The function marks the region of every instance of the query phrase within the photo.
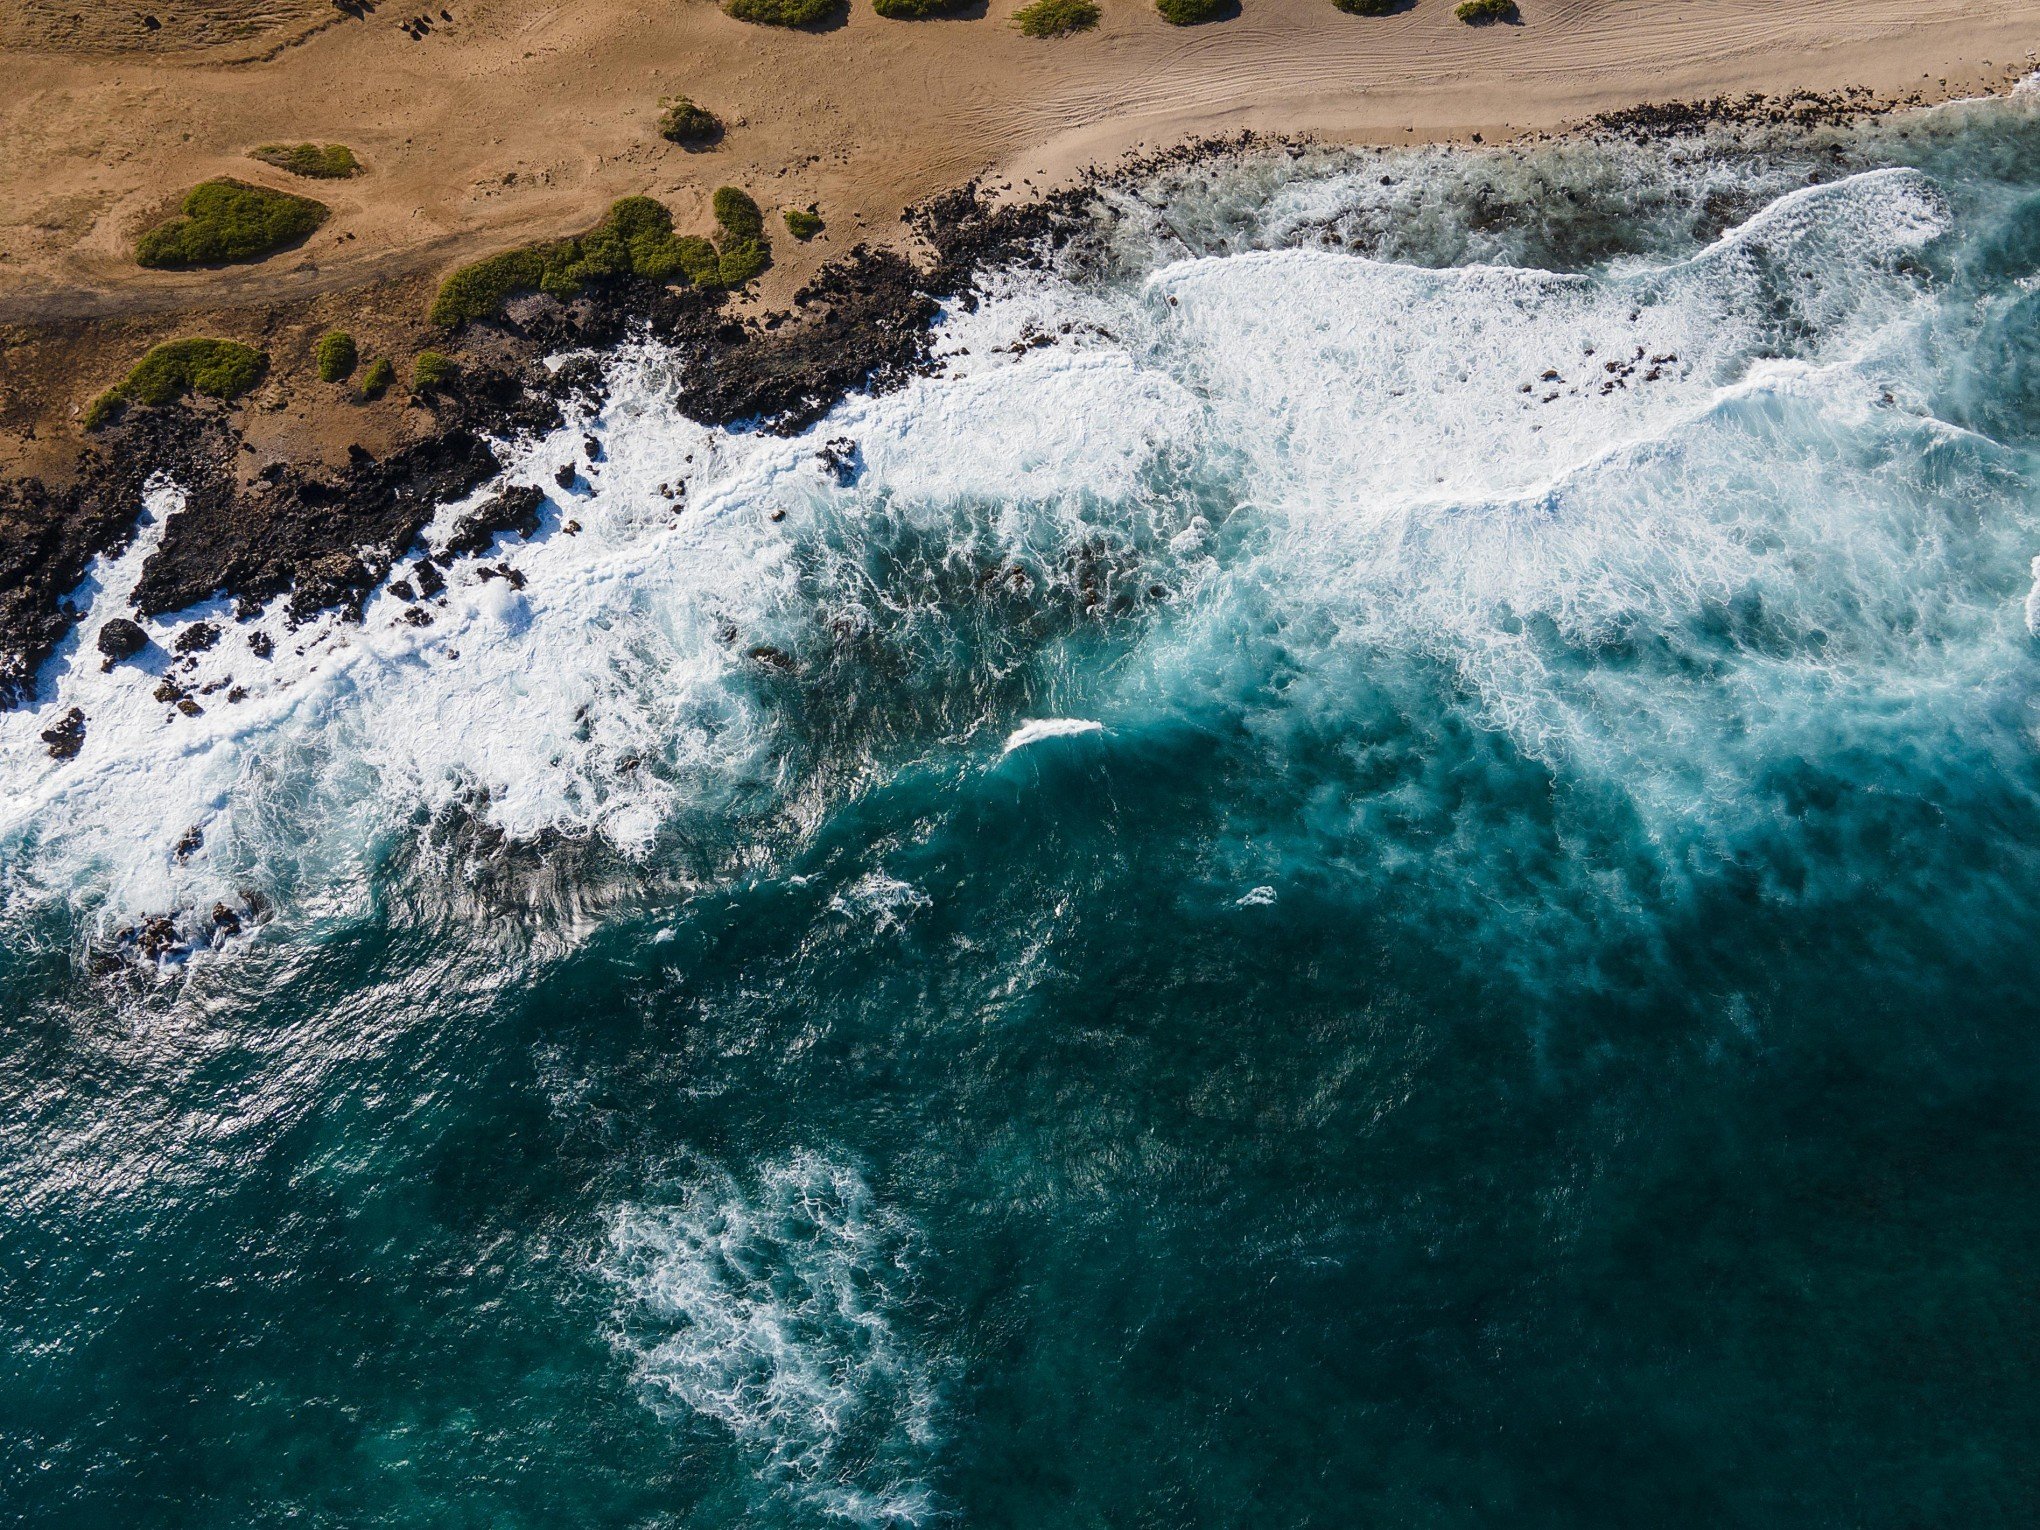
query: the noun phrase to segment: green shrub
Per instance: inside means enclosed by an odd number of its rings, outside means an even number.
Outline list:
[[[1459,20],[1470,25],[1485,25],[1499,22],[1517,20],[1519,13],[1515,0],[1462,0],[1454,12]]]
[[[411,386],[413,393],[422,394],[438,391],[451,387],[458,375],[458,366],[451,358],[442,353],[429,349],[420,352],[414,360]]]
[[[324,335],[316,342],[313,353],[318,377],[322,382],[335,383],[345,380],[355,369],[358,358],[356,343],[345,331],[334,330]]]
[[[951,13],[970,3],[970,0],[872,0],[873,10],[880,16],[888,19],[909,20],[929,19]]]
[[[722,123],[713,113],[695,104],[688,97],[682,96],[660,102],[664,109],[659,126],[660,135],[673,142],[684,145],[705,145],[715,142],[722,134]]]
[[[724,0],[724,13],[735,19],[759,24],[798,28],[814,27],[836,18],[844,8],[844,0]]]
[[[1204,23],[1218,18],[1226,8],[1226,0],[1157,0],[1157,10],[1164,19],[1174,25],[1186,26]]]
[[[163,343],[149,350],[123,381],[96,398],[85,416],[85,427],[92,430],[115,416],[129,403],[157,407],[171,403],[192,390],[228,401],[241,396],[262,380],[270,361],[266,353],[236,342],[214,339],[186,339]]]
[[[754,199],[738,188],[725,186],[715,190],[712,202],[714,216],[726,239],[736,241],[757,240],[762,238],[764,225],[762,212]]]
[[[812,239],[825,228],[824,220],[811,208],[805,209],[785,209],[784,220],[789,232],[795,239],[804,242]]]
[[[1405,7],[1409,0],[1334,0],[1335,7],[1343,12],[1363,16],[1386,16]]]
[[[428,315],[433,323],[447,327],[491,316],[515,293],[537,291],[565,300],[593,281],[634,277],[657,281],[687,280],[706,287],[735,285],[730,273],[745,270],[744,281],[769,263],[769,248],[763,237],[763,217],[752,198],[734,188],[724,188],[715,195],[716,214],[724,236],[719,246],[697,236],[674,236],[670,210],[649,197],[629,197],[614,203],[602,224],[579,236],[527,246],[457,268],[443,283]]]
[[[725,244],[719,252],[716,285],[727,288],[740,287],[763,272],[770,264],[769,246],[762,241],[744,240]]]
[[[393,363],[385,356],[374,361],[363,376],[360,386],[360,396],[363,401],[373,402],[380,399],[396,381],[397,375]]]
[[[1014,13],[1012,23],[1026,36],[1040,38],[1064,36],[1094,27],[1100,18],[1100,8],[1090,0],[1036,0]]]
[[[319,179],[344,179],[362,173],[362,167],[348,146],[336,144],[321,145],[303,143],[294,145],[264,145],[250,151],[249,157],[301,177]]]
[[[182,214],[145,233],[137,243],[136,258],[146,268],[177,268],[252,260],[309,235],[325,221],[329,210],[318,201],[222,178],[202,183],[187,194],[182,204]]]

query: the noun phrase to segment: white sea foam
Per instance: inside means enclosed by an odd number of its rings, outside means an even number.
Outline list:
[[[1045,739],[1069,737],[1102,732],[1105,724],[1097,720],[1068,718],[1049,718],[1028,721],[1016,729],[1006,738],[1001,752],[1003,756]]]
[[[718,1428],[743,1451],[773,1490],[834,1518],[870,1525],[917,1524],[934,1517],[938,1506],[929,1477],[940,1443],[941,1370],[903,1326],[921,1254],[913,1224],[879,1200],[853,1166],[804,1151],[766,1164],[744,1180],[715,1169],[612,1213],[599,1270],[617,1293],[616,1337],[648,1405],[677,1424]]]
[[[903,624],[941,622],[978,575],[1089,559],[1135,589],[1158,577],[1179,603],[1169,636],[1118,681],[1167,709],[1227,671],[1246,624],[1274,622],[1309,667],[1347,651],[1402,652],[1445,666],[1485,723],[1552,763],[1599,771],[1644,797],[1688,773],[1692,729],[1772,717],[1749,693],[1565,663],[1555,651],[1637,640],[1673,643],[1717,606],[1754,599],[1804,652],[1771,665],[1779,693],[1827,685],[1853,649],[1909,643],[1908,673],[1934,674],[1936,624],[1958,616],[1923,593],[1949,494],[1988,493],[1987,471],[1929,493],[1910,464],[1965,450],[1905,388],[1931,298],[1904,262],[1949,216],[1927,176],[1894,169],[1785,195],[1691,258],[1576,276],[1490,265],[1431,269],[1308,250],[1179,261],[1136,286],[1075,288],[1046,272],[1001,277],[937,331],[949,371],[880,398],[856,397],[795,440],[706,430],[675,412],[667,359],[651,345],[622,353],[606,410],[518,451],[506,479],[548,486],[542,532],[491,555],[528,579],[520,591],[463,563],[424,628],[386,591],[369,600],[358,628],[324,617],[292,632],[275,609],[253,627],[194,612],[147,624],[160,645],[200,614],[221,619],[225,637],[178,672],[206,710],[188,718],[151,699],[163,656],[105,674],[76,658],[132,585],[147,539],[86,583],[87,618],[46,675],[41,707],[0,717],[0,840],[10,901],[68,898],[112,917],[209,902],[244,886],[344,912],[362,899],[374,861],[436,814],[467,811],[515,839],[554,830],[642,860],[676,827],[815,821],[822,803],[794,748],[807,672],[778,681],[752,652],[830,654]],[[1076,720],[1023,721],[999,712],[938,718],[948,737],[1000,726],[1012,751]],[[50,762],[37,735],[73,704],[90,718],[78,760]],[[814,455],[839,435],[858,441],[862,474],[840,486]],[[603,449],[574,492],[549,487],[587,432]],[[910,566],[893,552],[917,532],[935,549]],[[1690,781],[1662,804],[1671,819],[1697,800]],[[1228,517],[1259,528],[1230,555]],[[856,782],[869,764],[846,760],[827,779]],[[274,639],[273,660],[249,653],[252,629]]]

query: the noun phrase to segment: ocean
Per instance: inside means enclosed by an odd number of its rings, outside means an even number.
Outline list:
[[[187,717],[93,650],[181,494],[159,480],[135,545],[94,567],[36,706],[0,718],[0,1516],[36,1526],[1889,1526],[2030,1524],[2040,1512],[2040,999],[2028,948],[2040,911],[2040,94],[1831,127],[1734,126],[1649,144],[1609,136],[1475,149],[1245,151],[1161,163],[1103,189],[1086,233],[1039,267],[989,274],[939,321],[934,374],[846,402],[798,438],[697,426],[676,407],[676,358],[648,340],[603,356],[609,392],[550,439],[517,443],[508,480],[546,488],[540,532],[457,568],[438,604],[377,593],[359,621],[233,621],[229,602],[146,625],[200,709]],[[73,704],[93,720],[78,758],[52,762],[38,735]],[[201,617],[223,634],[184,661],[163,650]]]

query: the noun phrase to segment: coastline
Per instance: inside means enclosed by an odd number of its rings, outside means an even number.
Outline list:
[[[1,327],[12,398],[0,398],[0,563],[14,572],[0,599],[0,706],[32,701],[37,669],[72,625],[65,598],[92,557],[126,544],[141,468],[175,467],[192,492],[135,598],[143,615],[160,615],[222,593],[250,609],[288,592],[294,612],[350,608],[404,556],[433,504],[494,476],[486,437],[549,427],[587,376],[546,373],[539,359],[572,346],[606,346],[641,324],[689,357],[688,411],[708,423],[808,424],[854,389],[896,381],[926,363],[925,334],[941,303],[967,290],[974,276],[1066,231],[1097,187],[1247,143],[1408,144],[1419,141],[1534,141],[1573,131],[1669,136],[1731,117],[1781,123],[1846,120],[2004,89],[2031,72],[2031,55],[1989,64],[1984,78],[1932,72],[1908,88],[1897,77],[1894,36],[1868,27],[1861,47],[1835,50],[1821,65],[1884,81],[1773,96],[1734,89],[1765,72],[1747,68],[1677,106],[1618,69],[1559,83],[1555,70],[1531,71],[1513,116],[1482,130],[1460,86],[1444,85],[1400,132],[1383,129],[1422,83],[1344,97],[1346,116],[1327,118],[1323,83],[1235,81],[1236,91],[1069,127],[1006,159],[996,172],[926,197],[846,252],[848,232],[805,246],[778,240],[781,261],[756,291],[724,295],[631,282],[592,290],[567,304],[535,296],[453,338],[466,381],[444,398],[363,404],[307,387],[305,357],[319,332],[341,320],[384,353],[444,343],[422,320],[437,274],[456,257],[501,247],[494,230],[436,237],[410,249],[431,268],[350,281],[359,268],[285,256],[257,266],[185,274],[149,291],[156,273],[120,272],[135,302]],[[237,407],[198,402],[137,412],[130,422],[86,436],[77,426],[81,407],[155,340],[192,332],[244,339],[273,353],[271,377]],[[1955,27],[1944,13],[1936,24],[1980,55],[2007,31],[1990,16]],[[1671,80],[1703,75],[1723,49],[1752,48],[1749,34],[1736,33],[1665,72]],[[1180,66],[1235,29],[1197,28],[1174,56]],[[1594,108],[1546,123],[1520,100]],[[1268,132],[1260,123],[1320,122],[1323,132]],[[1151,77],[1120,96],[1135,105],[1155,99]],[[262,280],[275,288],[260,304],[232,299]],[[0,317],[29,303],[19,291],[0,295]],[[75,292],[86,311],[104,293],[87,280]],[[711,181],[729,171],[723,154],[697,173]],[[293,288],[292,273],[326,287],[306,297]],[[1599,17],[1607,7],[1585,3],[1560,14]],[[686,226],[686,196],[662,191]],[[1230,135],[1190,133],[1207,120]],[[1747,16],[1739,0],[1713,9]],[[1803,59],[1769,63],[1787,74]]]

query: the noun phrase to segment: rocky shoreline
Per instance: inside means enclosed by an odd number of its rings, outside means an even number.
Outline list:
[[[554,430],[572,401],[599,402],[603,373],[589,360],[550,370],[543,361],[564,351],[609,348],[640,332],[673,347],[681,362],[680,409],[705,424],[794,433],[822,417],[851,391],[888,388],[929,367],[930,329],[944,302],[966,300],[979,273],[1043,260],[1087,226],[1101,190],[1228,154],[1309,146],[1245,133],[1175,146],[1088,176],[1071,190],[999,206],[974,181],[901,215],[929,255],[922,260],[864,245],[824,267],[783,312],[738,319],[729,294],[627,279],[565,301],[533,293],[442,342],[460,364],[459,381],[431,397],[432,430],[379,456],[357,444],[339,469],[274,461],[248,472],[248,446],[227,408],[197,401],[136,410],[88,438],[73,483],[58,489],[33,476],[0,482],[0,710],[34,703],[39,671],[79,618],[69,599],[93,557],[122,549],[133,536],[146,483],[163,473],[186,494],[125,601],[140,616],[162,616],[225,595],[245,620],[282,597],[293,622],[327,609],[351,614],[408,554],[439,505],[472,491],[502,470],[491,440]],[[1921,103],[1847,91],[1825,95],[1749,96],[1642,106],[1585,121],[1575,133],[1646,143],[1688,137],[1731,125],[1792,131],[1840,126]],[[442,557],[460,556],[474,539],[459,539]],[[71,747],[72,729],[50,745],[54,754]],[[510,505],[501,529],[515,529],[521,513]]]
[[[490,441],[552,430],[570,401],[599,402],[602,369],[587,361],[549,370],[543,360],[564,351],[608,348],[639,332],[671,345],[682,360],[681,408],[704,423],[797,432],[859,387],[889,388],[928,366],[929,330],[943,303],[966,295],[977,273],[1034,258],[1079,221],[1087,190],[995,209],[974,182],[903,215],[933,256],[926,263],[865,245],[823,268],[783,312],[739,321],[727,294],[633,280],[610,284],[565,301],[535,293],[512,301],[501,318],[470,324],[445,344],[460,364],[459,381],[432,397],[433,430],[380,457],[357,444],[339,470],[277,461],[246,472],[247,445],[227,408],[197,400],[135,410],[89,437],[72,484],[58,489],[33,476],[0,483],[0,710],[34,704],[38,673],[80,617],[70,598],[93,558],[122,550],[135,533],[147,484],[164,474],[185,492],[133,589],[119,595],[137,615],[158,617],[224,595],[245,620],[282,597],[294,622],[328,609],[358,616],[361,603],[411,551],[437,508],[491,480],[503,467]],[[487,547],[487,535],[456,540],[447,558]],[[72,727],[49,746],[60,759],[75,751]],[[524,517],[513,505],[499,529],[514,529]]]

